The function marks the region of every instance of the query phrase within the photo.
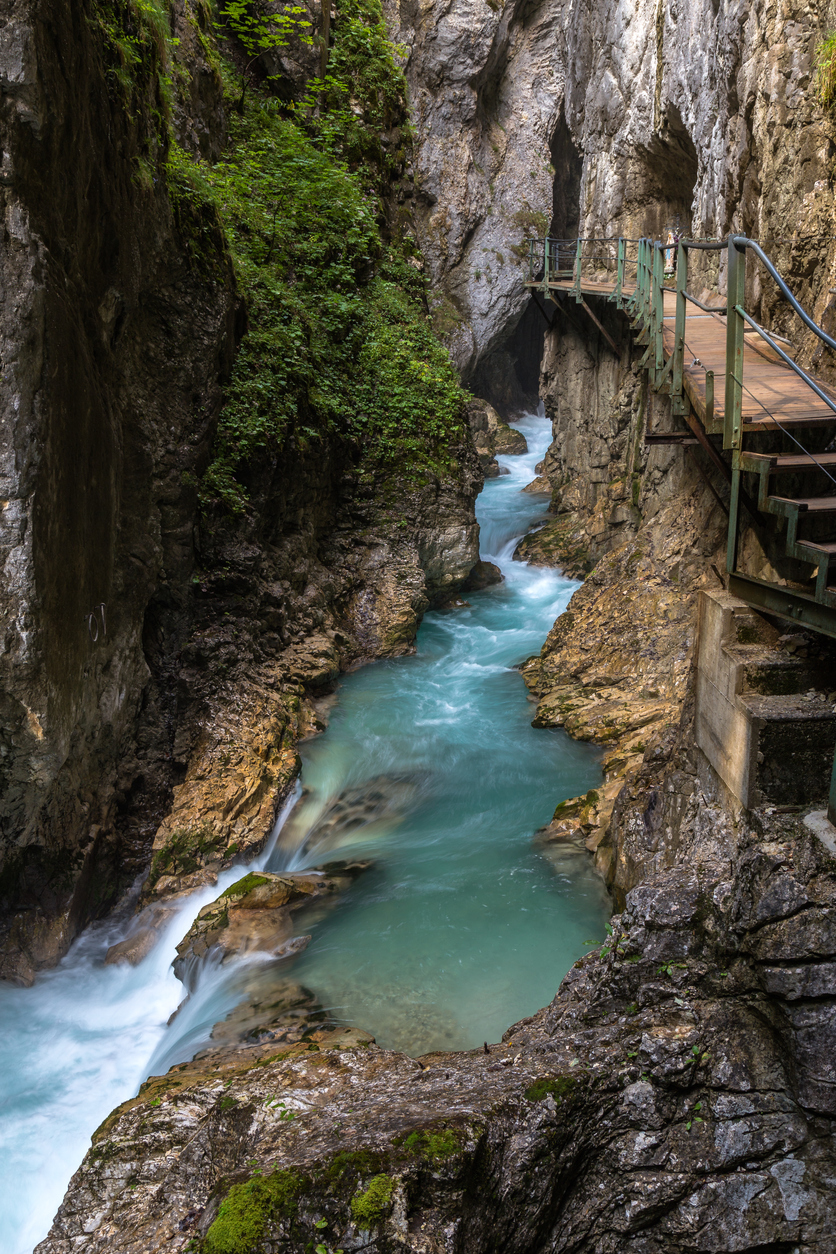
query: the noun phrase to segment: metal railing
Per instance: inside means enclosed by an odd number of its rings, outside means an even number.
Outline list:
[[[726,350],[722,423],[715,416],[715,375],[695,357],[689,368],[699,364],[705,372],[703,435],[720,434],[731,461],[727,570],[736,574],[741,499],[747,500],[741,486],[744,429],[743,398],[746,391],[770,422],[836,486],[836,478],[761,399],[755,397],[744,381],[744,336],[748,327],[801,381],[819,404],[823,404],[836,416],[836,400],[777,342],[785,338],[765,329],[745,307],[746,260],[749,252],[762,264],[791,311],[824,346],[836,350],[836,341],[805,311],[761,246],[746,236],[733,235],[721,240],[679,239],[675,244],[645,237],[636,241],[627,237],[531,240],[529,248],[529,286],[550,297],[556,288],[583,304],[585,293],[605,296],[629,316],[637,342],[647,348],[640,364],[647,370],[653,387],[670,395],[672,414],[687,418],[690,402],[686,394],[686,323],[689,303],[707,315],[724,319]],[[689,256],[696,251],[727,255],[727,297],[717,305],[707,304],[688,290]],[[818,566],[815,602],[830,605],[832,598],[827,592],[828,558],[815,556],[796,539],[799,509],[787,512],[787,554]],[[675,295],[672,350],[665,354],[665,293]]]
[[[803,456],[798,463],[823,475],[836,487],[836,476],[827,468],[833,459],[806,449],[786,418],[773,412],[744,382],[744,335],[749,327],[775,356],[766,360],[781,362],[801,381],[820,405],[801,419],[836,417],[836,399],[779,345],[784,338],[765,329],[745,307],[746,256],[750,252],[767,272],[792,313],[825,347],[836,351],[836,342],[803,308],[759,243],[738,234],[723,240],[680,239],[674,244],[646,238],[637,241],[624,238],[531,241],[529,252],[529,286],[551,298],[557,288],[585,306],[616,352],[617,346],[584,300],[584,293],[604,295],[629,315],[638,343],[647,346],[641,361],[655,390],[669,393],[673,415],[682,417],[730,483],[726,563],[729,590],[757,608],[836,638],[836,589],[828,587],[833,543],[798,539],[798,525],[816,499],[770,496],[769,477],[778,458],[744,449],[744,391]],[[815,567],[815,595],[757,577],[738,569],[741,502],[755,518],[759,508],[786,520],[786,555]],[[714,373],[706,368],[704,404],[702,421],[690,415],[690,398],[685,394],[687,305],[702,310],[701,316],[725,319],[725,375],[722,425],[714,419]],[[709,305],[688,291],[689,255],[694,252],[722,253],[727,255],[725,304]],[[665,353],[665,294],[675,294],[672,344]],[[747,499],[741,480],[745,472],[759,474],[758,507]],[[836,754],[830,780],[828,816],[836,824]],[[724,450],[730,454],[730,468],[710,442],[709,435],[722,433]],[[822,516],[834,513],[833,499],[819,499]],[[675,253],[675,287],[664,284],[674,274],[672,249]],[[688,370],[700,363],[695,353]]]

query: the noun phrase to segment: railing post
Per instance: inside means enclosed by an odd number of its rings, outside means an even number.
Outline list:
[[[581,284],[582,250],[583,241],[579,237],[576,243],[575,272],[575,295],[576,303],[582,303]]]
[[[726,374],[724,428],[724,448],[732,450],[732,477],[729,507],[729,523],[727,545],[727,570],[731,573],[736,570],[741,475],[740,466],[744,332],[744,320],[736,307],[744,308],[746,248],[739,248],[735,236],[730,236],[728,248]]]
[[[687,309],[686,294],[688,281],[688,255],[687,251],[680,240],[677,250],[676,285],[677,290],[673,356],[671,380],[672,414],[678,416],[684,414],[687,404],[683,392],[684,354],[684,341]]]
[[[642,321],[644,313],[644,281],[645,277],[644,256],[645,252],[643,239],[639,239],[637,251],[636,286],[634,296],[634,325],[639,327]]]
[[[738,248],[735,237],[731,236],[728,244],[726,370],[725,393],[724,449],[740,449],[741,428],[744,328],[744,319],[736,310],[736,306],[743,308],[745,299],[745,270],[746,258],[745,249]]]
[[[653,376],[657,386],[661,377],[664,366],[664,342],[663,338],[664,322],[664,252],[661,244],[654,243],[653,252],[654,285],[653,294],[654,345],[653,350]]]
[[[706,371],[705,387],[706,391],[705,410],[705,430],[709,433],[713,433],[714,425],[714,392],[715,376],[713,371]]]
[[[618,241],[617,258],[617,272],[615,296],[615,302],[617,310],[622,308],[622,294],[624,274],[625,258],[625,240],[621,236]]]
[[[544,299],[550,299],[550,294],[549,286],[550,278],[550,242],[548,237],[545,237],[543,242],[544,254],[543,289],[543,293]]]
[[[533,282],[535,277],[534,260],[535,245],[536,241],[532,238],[529,242],[529,281]]]

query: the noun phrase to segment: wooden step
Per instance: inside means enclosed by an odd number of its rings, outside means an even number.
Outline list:
[[[817,469],[821,467],[836,467],[836,452],[827,452],[812,454],[764,454],[744,451],[741,455],[741,469],[762,474],[766,469],[771,473],[797,472]]]
[[[796,542],[797,547],[800,547],[814,551],[810,559],[815,561],[818,557],[823,555],[828,557],[831,564],[836,560],[836,542],[817,542],[809,540],[800,540]]]
[[[778,415],[777,419],[770,417],[758,418],[743,416],[743,426],[747,434],[756,434],[760,431],[767,431],[771,433],[779,430],[783,427],[787,428],[807,426],[836,425],[836,415],[832,411],[822,412],[824,410],[800,414]]]
[[[771,494],[767,499],[767,506],[770,507],[773,503],[783,507],[779,512],[783,513],[787,509],[794,509],[800,512],[811,514],[836,513],[836,496],[824,497],[796,498],[782,498]]]

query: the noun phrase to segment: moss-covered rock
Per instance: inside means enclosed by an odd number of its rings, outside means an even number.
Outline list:
[[[256,1254],[262,1247],[262,1242],[269,1228],[296,1213],[299,1198],[305,1187],[305,1182],[295,1171],[277,1170],[267,1176],[255,1175],[245,1182],[233,1185],[221,1203],[217,1216],[209,1228],[202,1244],[202,1254]]]
[[[366,1189],[351,1199],[350,1207],[352,1219],[360,1230],[369,1230],[379,1225],[390,1211],[393,1192],[395,1188],[395,1181],[392,1177],[382,1174],[373,1177]]]

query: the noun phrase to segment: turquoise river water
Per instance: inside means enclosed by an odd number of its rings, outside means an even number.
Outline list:
[[[482,555],[503,569],[503,584],[467,596],[469,606],[426,614],[414,656],[374,664],[343,678],[326,733],[302,746],[304,797],[294,796],[279,817],[271,842],[252,868],[300,869],[336,858],[369,858],[373,864],[311,929],[312,941],[286,974],[311,989],[334,1017],[373,1032],[380,1045],[418,1054],[432,1049],[467,1048],[498,1039],[509,1025],[547,1003],[588,939],[602,936],[609,899],[585,856],[569,849],[549,858],[532,845],[532,835],[549,820],[557,802],[591,788],[601,779],[597,752],[559,732],[531,728],[532,708],[515,665],[537,650],[576,586],[558,573],[511,561],[516,541],[543,512],[544,498],[521,492],[550,441],[548,421],[533,415],[518,424],[528,438],[529,454],[498,459],[508,473],[487,483],[478,503]],[[144,1078],[192,1055],[241,996],[231,968],[205,967],[190,1000],[170,1026],[165,1025],[184,994],[170,967],[175,947],[201,906],[243,873],[234,867],[213,888],[182,903],[155,950],[136,968],[103,965],[104,953],[125,931],[118,919],[88,929],[57,968],[42,975],[31,989],[0,988],[0,1172],[0,1233],[6,1254],[28,1254],[44,1234],[96,1126],[115,1105],[133,1094]]]

